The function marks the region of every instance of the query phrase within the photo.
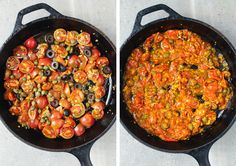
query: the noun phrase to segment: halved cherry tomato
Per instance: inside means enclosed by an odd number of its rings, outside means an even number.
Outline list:
[[[91,69],[93,70],[89,70],[87,73],[87,75],[88,79],[94,81],[92,82],[96,82],[99,76],[99,71],[96,69]]]
[[[71,103],[67,100],[66,99],[62,99],[59,101],[59,105],[65,108],[65,109],[69,109],[71,107]]]
[[[39,59],[42,58],[46,57],[45,56],[46,51],[48,48],[48,44],[46,43],[42,43],[37,46],[38,52],[36,54]]]
[[[92,62],[97,60],[101,55],[100,51],[96,48],[92,48],[92,55],[89,59],[89,61],[91,61]]]
[[[35,77],[34,80],[37,84],[40,84],[46,81],[47,79],[47,77],[45,76],[39,75]]]
[[[43,82],[42,89],[42,90],[46,90],[44,91],[49,90],[50,90],[52,86],[52,83],[48,82],[44,83]]]
[[[23,112],[23,113],[19,115],[18,120],[17,118],[18,123],[22,124],[26,124],[26,126],[29,119],[27,112]]]
[[[105,106],[105,104],[103,102],[99,101],[100,102],[96,102],[91,106],[93,109],[100,110],[104,110]]]
[[[39,123],[39,119],[33,119],[35,120],[30,120],[28,121],[28,125],[29,127],[34,129],[38,128]]]
[[[90,70],[93,70],[95,67],[95,63],[88,63],[85,68],[84,71],[87,72]]]
[[[21,89],[22,88],[24,92],[28,94],[32,92],[34,87],[36,87],[36,86],[35,82],[31,80],[27,80],[27,81],[22,83],[21,85]]]
[[[39,74],[40,70],[41,69],[35,68],[30,74],[31,78],[34,78]]]
[[[70,97],[70,99],[71,103],[75,105],[75,104],[79,104],[82,103],[83,99],[84,101],[84,96],[83,92],[79,89],[74,89],[71,94]]]
[[[105,91],[106,92],[104,87],[102,86],[99,86],[95,87],[95,98],[99,99],[103,97],[105,95]]]
[[[54,129],[50,126],[45,126],[42,131],[43,135],[48,138],[52,139],[56,138],[56,134]]]
[[[60,130],[60,136],[64,138],[65,139],[69,139],[73,137],[74,136],[74,132],[73,128],[69,127],[62,127]]]
[[[63,114],[56,110],[53,110],[51,114],[50,120],[51,118],[51,120],[56,119],[61,119],[63,115],[61,115]]]
[[[78,67],[79,63],[78,59],[79,61],[79,59],[77,55],[72,55],[68,61],[68,66],[73,67]]]
[[[80,33],[77,37],[77,40],[80,45],[88,45],[90,42],[91,41],[90,34],[86,32],[84,32]]]
[[[35,37],[31,37],[29,38],[24,42],[26,43],[24,43],[27,48],[32,49],[36,47],[37,43],[35,39],[33,38]]]
[[[29,100],[25,100],[20,103],[20,107],[22,111],[22,112],[26,112],[26,114],[30,107],[30,101]]]
[[[97,77],[96,84],[97,86],[101,86],[104,85],[105,81],[105,79],[103,75],[101,74],[99,74],[98,79]]]
[[[60,129],[64,124],[64,120],[62,119],[52,119],[51,122],[51,127],[55,130],[56,129]]]
[[[49,76],[49,81],[53,81],[57,79],[59,75],[59,72],[54,71],[54,73],[53,71],[50,77]]]
[[[65,119],[65,122],[64,127],[70,127],[74,128],[76,125],[75,121],[72,119],[74,118],[68,117]]]
[[[85,107],[83,103],[79,103],[81,104],[78,104],[74,106],[71,107],[70,110],[72,114],[73,117],[75,118],[79,118],[84,115],[85,111]]]
[[[4,82],[4,86],[7,90],[7,88],[13,88],[11,89],[15,88],[19,88],[19,81],[15,79],[9,79]]]
[[[10,56],[7,60],[6,65],[7,69],[12,70],[17,70],[19,66],[20,62],[18,58],[15,56]]]
[[[68,82],[66,85],[65,83],[64,92],[65,93],[67,97],[69,97],[71,93],[70,88]]]
[[[23,73],[18,70],[13,70],[12,74],[13,74],[16,79],[18,79],[23,76]]]
[[[53,87],[54,92],[55,91],[62,92],[64,89],[64,83],[63,82],[61,83],[55,84]]]
[[[99,57],[96,61],[96,66],[100,69],[105,66],[109,65],[109,61],[107,57]]]
[[[13,115],[20,115],[21,111],[20,107],[12,106],[9,110],[9,112]]]
[[[73,76],[75,81],[81,84],[83,84],[87,82],[87,75],[84,71],[80,70],[78,71],[76,71]]]
[[[73,46],[77,44],[77,37],[79,33],[75,31],[67,31],[67,34],[65,42],[66,45]]]
[[[13,55],[17,57],[18,58],[23,58],[27,57],[27,54],[28,52],[26,47],[22,45],[20,45],[16,47],[13,51]]]
[[[15,101],[16,99],[16,97],[13,92],[9,91],[11,90],[6,90],[4,94],[4,99],[6,100]]]
[[[58,29],[54,32],[54,39],[58,42],[64,42],[66,39],[66,35],[67,37],[66,33],[67,34],[66,32],[67,31],[61,28],[60,28]]]
[[[81,118],[80,119],[80,123],[87,128],[90,128],[95,122],[95,121],[91,113],[87,112],[89,113],[87,113]]]
[[[46,96],[40,96],[35,99],[35,100],[37,104],[37,107],[41,109],[43,109],[48,105],[48,101]]]
[[[88,58],[84,55],[80,55],[78,56],[80,64],[79,62],[79,68],[80,70],[84,70],[87,64],[88,60]]]
[[[28,51],[28,56],[31,61],[33,61],[37,59],[37,56],[35,51],[31,50]]]
[[[57,56],[53,59],[64,66],[67,66],[68,64],[68,60],[66,60],[60,56]]]
[[[39,59],[38,65],[43,66],[50,66],[52,62],[53,61],[49,58],[43,58]]]
[[[28,73],[32,72],[35,67],[32,61],[30,60],[23,60],[19,65],[19,70],[23,73]]]
[[[68,55],[68,53],[65,47],[58,45],[53,45],[51,46],[52,50],[56,53],[56,55],[61,57],[64,58]]]
[[[31,121],[35,120],[38,114],[38,110],[36,109],[32,109],[34,110],[28,110],[28,114],[29,118]]]
[[[76,136],[80,136],[84,134],[85,132],[85,128],[82,124],[78,124],[74,129],[75,133]]]
[[[94,119],[98,120],[103,118],[104,114],[104,110],[99,110],[96,109],[92,110],[92,115],[94,118]]]

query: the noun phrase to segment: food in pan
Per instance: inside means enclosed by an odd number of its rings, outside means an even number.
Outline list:
[[[232,89],[228,81],[230,77],[229,67],[221,53],[217,53],[215,49],[210,44],[203,40],[197,34],[185,29],[183,30],[169,30],[163,33],[158,32],[148,37],[141,46],[133,50],[127,62],[124,77],[123,95],[129,111],[133,116],[137,123],[149,133],[158,137],[165,141],[174,141],[187,140],[192,136],[203,132],[206,127],[211,125],[216,121],[217,115],[216,110],[225,110],[232,95]]]
[[[93,44],[89,33],[85,32],[70,31],[60,28],[51,33],[45,33],[31,37],[14,49],[12,55],[7,59],[4,83],[5,91],[4,96],[6,100],[10,101],[11,106],[9,110],[11,114],[17,116],[17,120],[21,126],[27,128],[38,129],[48,138],[54,138],[61,137],[65,139],[71,139],[74,135],[81,136],[89,128],[94,125],[95,121],[103,118],[105,106],[103,99],[106,93],[106,88],[105,83],[112,73],[111,69],[109,66],[109,61],[106,56],[102,56],[99,50]]]

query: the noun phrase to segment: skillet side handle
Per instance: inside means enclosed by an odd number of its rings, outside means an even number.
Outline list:
[[[90,143],[86,145],[79,148],[74,149],[68,152],[72,154],[80,161],[81,165],[82,166],[93,166],[92,162],[91,164],[90,156],[90,152],[92,145],[93,147],[94,142]]]
[[[186,154],[188,154],[196,159],[199,165],[200,166],[211,166],[210,162],[209,161],[209,151],[211,147],[214,144],[212,143],[210,144],[209,144],[196,150],[191,151]]]
[[[136,17],[133,29],[131,35],[132,35],[137,32],[141,30],[144,27],[141,24],[142,18],[146,15],[153,12],[163,10],[170,15],[165,19],[173,19],[182,18],[182,16],[166,5],[162,4],[157,4],[159,5],[152,6],[142,10],[139,12],[138,13]]]
[[[61,14],[53,8],[50,6],[44,3],[40,3],[27,7],[23,9],[18,13],[14,29],[13,31],[14,33],[19,30],[23,28],[23,26],[24,26],[22,22],[24,15],[25,15],[34,11],[36,11],[42,9],[43,9],[50,13],[49,18],[57,18],[63,16],[62,14]]]

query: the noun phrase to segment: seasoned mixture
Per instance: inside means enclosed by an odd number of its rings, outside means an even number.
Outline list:
[[[230,78],[230,74],[227,63],[224,59],[222,54],[217,54],[215,49],[208,43],[203,40],[196,34],[187,30],[169,30],[163,33],[158,32],[149,36],[141,46],[133,50],[127,62],[124,80],[123,92],[125,101],[129,110],[138,124],[148,132],[153,135],[160,137],[163,141],[176,141],[189,139],[192,136],[204,131],[204,127],[211,125],[216,121],[216,110],[224,110],[226,107],[232,95],[232,90],[227,80]]]
[[[75,135],[80,136],[84,133],[86,129],[94,125],[95,121],[103,118],[105,105],[102,99],[106,92],[105,85],[106,80],[111,76],[111,69],[109,66],[109,61],[107,57],[101,55],[100,51],[92,43],[90,34],[86,32],[68,31],[60,28],[51,33],[47,33],[32,37],[26,40],[23,44],[18,46],[13,50],[13,54],[7,59],[4,86],[6,90],[4,94],[5,99],[10,101],[11,106],[9,110],[11,114],[17,116],[18,121],[21,126],[27,128],[39,129],[47,138],[55,138],[60,136],[65,139],[70,139]]]

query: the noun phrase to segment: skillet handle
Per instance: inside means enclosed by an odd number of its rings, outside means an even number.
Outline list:
[[[211,144],[209,144],[196,150],[191,151],[186,154],[188,154],[196,159],[199,165],[200,166],[211,166],[210,162],[209,161],[209,151],[213,144],[212,142]]]
[[[92,162],[91,164],[90,156],[90,152],[92,145],[93,147],[94,142],[92,142],[88,144],[79,148],[72,149],[72,150],[68,152],[72,154],[80,161],[81,165],[82,166],[93,166]]]
[[[23,28],[24,26],[24,24],[22,22],[24,15],[25,15],[34,11],[38,10],[43,9],[50,13],[51,14],[47,17],[50,18],[56,18],[64,15],[61,14],[50,6],[44,3],[39,3],[25,8],[23,9],[18,13],[14,29],[14,33],[19,30]]]
[[[162,18],[165,19],[173,19],[182,18],[182,16],[166,5],[162,4],[157,4],[159,5],[152,6],[142,10],[138,12],[137,16],[136,17],[133,29],[131,35],[132,35],[137,32],[141,30],[143,27],[143,25],[141,25],[142,18],[146,15],[153,12],[163,10],[170,15],[166,18]]]

